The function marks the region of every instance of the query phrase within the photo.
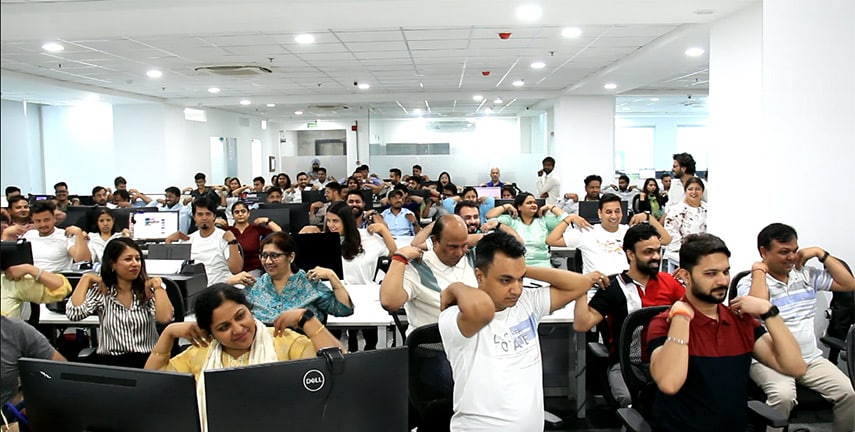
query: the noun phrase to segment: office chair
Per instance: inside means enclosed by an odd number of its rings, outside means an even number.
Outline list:
[[[820,341],[829,348],[829,353],[828,358],[833,364],[837,364],[840,354],[848,352],[851,357],[851,352],[846,348],[847,338],[847,334],[852,325],[855,325],[855,293],[851,292],[832,292],[832,298],[828,309],[825,313],[826,317],[829,321],[825,336],[820,337]],[[836,257],[834,257],[842,263],[851,274],[852,270],[846,262]]]
[[[643,330],[652,318],[670,308],[670,306],[653,306],[640,309],[629,314],[623,324],[619,341],[619,352],[622,374],[632,399],[631,407],[617,409],[618,415],[626,429],[631,432],[650,432],[652,429],[645,419],[651,416],[653,399],[657,388],[649,369],[649,355],[643,347],[646,342],[642,340]],[[750,413],[749,423],[756,425],[754,430],[763,430],[764,426],[779,427],[787,427],[787,421],[778,413],[763,403],[755,400],[747,402],[747,407]]]
[[[392,317],[396,328],[400,334],[401,340],[405,341],[407,337],[406,332],[408,325],[404,308],[401,308],[395,311],[388,311]],[[388,270],[391,263],[391,258],[388,256],[379,256],[377,262],[374,275],[372,280],[377,281],[378,274],[382,271],[385,275]],[[397,335],[393,332],[392,346],[397,346]]]
[[[850,327],[848,332],[846,342],[847,346],[847,350],[846,354],[847,358],[847,366],[850,380],[855,387],[855,325]]]
[[[438,324],[430,324],[415,329],[406,340],[409,356],[409,395],[410,403],[417,417],[416,422],[419,432],[449,431],[453,410],[452,403],[454,386],[451,366],[446,356],[439,331]]]

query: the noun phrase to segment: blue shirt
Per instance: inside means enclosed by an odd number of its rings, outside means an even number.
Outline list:
[[[409,214],[413,214],[413,212],[403,207],[397,216],[393,214],[391,208],[389,208],[380,213],[389,228],[390,232],[393,236],[414,236],[414,231],[412,223],[405,217]]]
[[[325,323],[328,314],[335,316],[348,316],[353,314],[353,308],[349,307],[338,300],[331,289],[321,282],[310,282],[304,270],[300,270],[295,274],[290,276],[285,288],[279,294],[270,276],[267,272],[259,278],[253,286],[245,290],[248,300],[253,306],[252,312],[255,317],[266,323],[272,323],[280,313],[291,309],[304,308],[311,310],[320,321]]]

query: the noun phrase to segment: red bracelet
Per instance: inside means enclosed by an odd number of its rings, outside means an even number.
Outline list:
[[[409,261],[406,257],[400,254],[393,254],[391,258],[393,261],[397,261],[400,262],[405,265],[408,265]]]

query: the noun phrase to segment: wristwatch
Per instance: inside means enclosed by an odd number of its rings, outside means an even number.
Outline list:
[[[760,319],[765,321],[766,320],[775,316],[778,316],[780,312],[778,307],[776,305],[772,305],[772,307],[765,313],[761,315],[760,314]]]
[[[315,315],[312,311],[312,310],[307,308],[304,312],[298,323],[298,328],[302,329],[305,323],[312,318],[316,316]]]

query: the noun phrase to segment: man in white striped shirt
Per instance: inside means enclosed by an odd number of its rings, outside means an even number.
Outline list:
[[[805,375],[794,379],[796,383],[814,390],[834,404],[833,431],[850,431],[855,425],[855,392],[849,379],[842,371],[824,357],[817,345],[814,328],[816,297],[817,291],[855,291],[855,279],[842,262],[820,247],[799,248],[797,234],[792,227],[776,222],[762,229],[758,236],[758,248],[763,261],[753,264],[750,274],[738,283],[738,295],[750,295],[769,300],[773,305],[772,313],[779,313],[798,342],[804,359],[808,366]],[[755,362],[750,368],[750,377],[766,392],[768,405],[787,417],[796,403],[796,387],[791,378],[778,373],[764,365]],[[805,267],[805,262],[815,257],[825,268]]]

